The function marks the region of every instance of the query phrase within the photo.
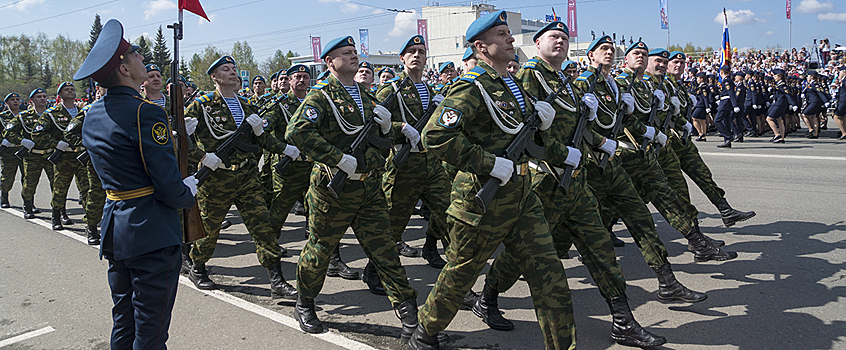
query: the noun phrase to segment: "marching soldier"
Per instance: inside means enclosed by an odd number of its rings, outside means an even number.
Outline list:
[[[770,141],[774,143],[785,143],[786,129],[785,122],[786,114],[789,109],[795,112],[799,109],[793,98],[788,92],[788,88],[785,82],[785,70],[778,68],[772,70],[775,85],[772,89],[772,102],[769,106],[767,113],[767,122],[774,133],[774,137]]]
[[[267,85],[264,77],[260,75],[256,75],[252,81],[252,93],[248,100],[252,104],[256,106],[262,106],[266,101],[266,90]]]
[[[290,82],[289,78],[285,69],[283,69],[278,72],[277,79],[277,85],[278,91],[275,95],[280,96],[288,93],[290,89]]]
[[[846,140],[846,66],[841,66],[838,71],[838,75],[836,80],[838,88],[834,99],[835,103],[834,118],[837,125],[840,130],[840,135],[837,140]]]
[[[219,236],[220,226],[234,202],[249,232],[255,242],[259,263],[266,268],[270,279],[271,298],[296,299],[296,290],[284,280],[280,260],[283,255],[277,242],[278,233],[272,232],[263,189],[258,177],[257,155],[237,148],[229,157],[230,167],[221,167],[222,161],[215,153],[222,142],[244,123],[248,123],[252,130],[252,135],[245,135],[241,142],[248,144],[258,142],[261,148],[276,153],[282,153],[284,148],[270,133],[264,133],[262,119],[255,114],[256,107],[243,98],[234,96],[239,81],[234,60],[229,56],[223,56],[213,63],[206,72],[215,84],[216,90],[200,97],[189,105],[184,117],[196,119],[198,124],[194,133],[198,147],[205,155],[200,163],[213,170],[204,183],[199,186],[197,195],[199,208],[207,236],[194,242],[190,255],[193,265],[188,277],[199,289],[213,289],[217,286],[209,277],[205,264],[212,256]]]
[[[0,131],[0,137],[3,137],[0,149],[0,168],[0,192],[0,208],[10,208],[9,196],[9,192],[12,188],[18,170],[23,174],[22,160],[16,157],[13,153],[22,146],[18,144],[14,144],[5,138],[6,129],[12,120],[16,119],[20,113],[20,109],[21,101],[18,93],[12,92],[5,96],[4,101],[8,109],[0,113],[0,123],[2,126],[2,131]],[[23,184],[23,175],[20,182]]]
[[[441,95],[445,96],[447,94],[449,86],[458,78],[456,69],[455,65],[452,61],[448,61],[443,63],[439,66],[439,70],[438,83],[434,88],[434,92]]]
[[[374,89],[373,92],[375,92],[375,87],[373,86],[374,76],[374,72],[373,67],[368,61],[363,61],[359,64],[359,68],[355,76],[354,80],[358,83],[363,84],[366,88],[370,88]]]
[[[32,140],[32,133],[40,131],[44,128],[38,125],[38,120],[47,108],[47,95],[45,89],[37,88],[30,93],[31,108],[18,114],[17,118],[12,119],[6,126],[5,139],[12,144],[19,144],[26,148],[26,152],[23,156],[23,170],[22,174],[23,180],[22,198],[24,203],[24,219],[35,219],[35,214],[40,212],[34,205],[34,196],[41,176],[42,170],[46,172],[52,190],[54,179],[54,170],[52,165],[47,159],[55,150],[44,144],[38,144]]]
[[[519,266],[529,284],[540,327],[547,349],[575,348],[575,325],[565,273],[554,246],[540,201],[531,189],[531,179],[528,173],[528,157],[522,154],[516,162],[500,156],[524,126],[522,122],[537,110],[541,130],[548,129],[556,112],[545,102],[533,103],[506,69],[514,55],[513,38],[509,32],[504,9],[481,17],[473,22],[467,30],[466,36],[480,62],[454,85],[445,99],[438,107],[423,132],[424,147],[431,153],[460,169],[453,183],[452,203],[447,211],[451,225],[450,242],[447,253],[448,261],[420,311],[420,324],[408,345],[409,349],[439,349],[438,334],[448,326],[487,261],[501,243],[517,257]],[[483,211],[474,199],[479,188],[490,179],[500,180],[500,185],[487,211]]]
[[[716,115],[714,118],[714,123],[718,131],[724,137],[724,143],[716,147],[721,148],[731,148],[731,144],[733,137],[731,126],[732,115],[740,112],[740,106],[735,93],[736,88],[734,83],[731,79],[731,68],[727,65],[722,65],[720,69],[721,82],[719,83],[718,98],[718,105],[716,111]]]
[[[380,69],[378,73],[377,74],[379,78],[379,82],[378,86],[380,86],[389,80],[393,79],[396,75],[393,69],[388,67],[383,67],[385,68]]]
[[[750,111],[744,107],[747,99],[747,94],[749,94],[747,87],[744,83],[745,74],[740,71],[733,73],[730,79],[734,79],[735,87],[735,97],[738,104],[739,110],[738,112],[732,114],[730,124],[733,135],[732,142],[744,142],[743,138],[745,130],[745,124],[744,124],[746,117]]]
[[[375,269],[402,324],[400,341],[406,343],[417,326],[417,291],[409,285],[405,270],[400,262],[391,230],[387,204],[379,170],[385,163],[385,152],[367,145],[360,159],[343,152],[348,149],[367,123],[375,123],[372,137],[390,138],[391,134],[391,112],[378,104],[368,88],[353,81],[359,65],[354,39],[349,36],[331,40],[319,55],[328,66],[329,76],[312,88],[294,115],[287,129],[286,138],[315,161],[306,198],[311,215],[308,221],[310,235],[298,261],[297,286],[299,294],[295,310],[296,317],[302,330],[309,333],[321,333],[323,326],[316,314],[314,299],[322,289],[332,253],[348,227],[352,228],[365,253]],[[332,178],[342,171],[348,175],[345,187],[340,192],[331,192],[327,186]]]

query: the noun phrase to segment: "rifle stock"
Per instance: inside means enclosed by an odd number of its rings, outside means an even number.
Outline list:
[[[48,157],[48,161],[54,165],[57,165],[60,159],[61,159],[65,152],[61,150],[57,149],[56,149],[52,155]]]
[[[408,158],[413,145],[410,143],[405,143],[400,149],[394,156],[392,161],[397,170],[401,170]],[[413,128],[419,133],[421,133],[423,129],[434,112],[438,105],[437,103],[431,103],[420,119],[418,119]],[[418,147],[422,147],[422,140],[418,146]]]
[[[29,149],[25,147],[21,147],[19,150],[14,153],[15,156],[21,160],[23,160],[24,156],[29,153]]]
[[[585,108],[580,111],[580,115],[576,130],[572,142],[572,147],[577,149],[580,148],[583,138],[584,131],[587,125],[589,113],[590,113],[589,108]],[[564,194],[568,194],[569,187],[574,170],[574,166],[570,165],[565,165],[564,170],[561,176],[559,183],[560,188],[563,190]],[[588,93],[592,94],[594,92],[596,83],[598,79],[598,74],[602,73],[603,64],[600,63],[597,69],[597,74],[594,74],[594,79],[589,86]],[[573,97],[575,101],[575,96],[573,96]]]
[[[188,137],[185,126],[184,113],[184,102],[181,85],[176,83],[171,86],[171,115],[174,119],[176,123],[177,141],[177,159],[180,172],[183,178],[188,177]],[[195,203],[191,208],[183,209],[183,242],[189,243],[197,240],[206,237],[207,233],[203,225],[198,206],[195,198]],[[173,81],[177,81],[175,74],[178,70],[175,59],[171,68]]]
[[[610,140],[615,140],[623,128],[623,123],[622,121],[625,115],[623,108],[618,107],[618,109],[615,120],[615,124],[612,128]],[[600,169],[600,173],[603,173],[607,166],[611,158],[610,154],[603,152],[600,156],[600,160],[599,165]],[[626,93],[631,94],[635,81],[634,81],[628,85]],[[635,80],[638,75],[640,71],[639,67],[635,72]]]
[[[90,160],[90,155],[89,155],[87,150],[86,150],[76,157],[77,161],[84,166],[86,166],[89,164]]]

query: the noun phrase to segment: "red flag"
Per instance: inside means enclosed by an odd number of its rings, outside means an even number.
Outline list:
[[[790,20],[791,18],[791,0],[786,0],[786,18]]]
[[[206,20],[210,21],[208,17],[203,9],[201,4],[200,4],[199,0],[179,0],[178,6],[179,10],[183,10],[183,9],[196,14],[201,17],[205,18]]]

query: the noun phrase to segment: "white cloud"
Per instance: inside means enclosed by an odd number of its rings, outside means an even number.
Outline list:
[[[146,3],[147,9],[143,11],[145,16],[144,19],[146,20],[155,15],[165,10],[177,9],[177,5],[173,1],[167,0],[154,0],[154,1]]]
[[[762,33],[764,34],[762,35],[769,36],[776,34],[772,31],[766,31],[768,32]]]
[[[409,37],[417,33],[417,21],[418,17],[416,12],[413,9],[411,12],[399,13],[396,14],[393,28],[389,31],[388,35],[391,37]]]
[[[219,16],[215,13],[210,13],[212,14],[207,14],[209,20],[207,22],[205,18],[199,17],[199,19],[198,24],[201,25],[208,24],[206,23],[214,22],[218,17]]]
[[[830,1],[822,3],[817,0],[802,0],[796,8],[797,11],[801,13],[817,13],[821,12],[830,11],[834,8],[834,4]]]
[[[9,7],[9,8],[24,12],[30,7],[34,5],[38,5],[42,4],[46,1],[44,0],[22,0],[22,1],[15,3]]]
[[[732,27],[743,25],[753,24],[760,23],[766,23],[766,20],[759,18],[755,17],[755,13],[750,10],[726,10],[726,16],[725,16],[728,20],[729,26]],[[723,24],[724,22],[724,15],[720,11],[714,19],[714,23]]]
[[[846,13],[838,13],[831,12],[823,14],[818,14],[817,18],[821,21],[846,22]]]
[[[370,14],[378,14],[385,13],[386,11],[382,9],[376,9]]]
[[[319,3],[340,3],[340,8],[341,12],[346,13],[353,13],[359,10],[360,8],[361,7],[356,4],[352,3],[347,0],[318,0]]]

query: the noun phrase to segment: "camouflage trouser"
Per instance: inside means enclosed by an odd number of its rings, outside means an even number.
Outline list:
[[[623,167],[630,177],[639,195],[644,202],[651,202],[672,227],[683,234],[689,232],[693,227],[693,223],[698,215],[698,210],[692,205],[681,200],[677,194],[670,187],[653,151],[647,150],[642,157],[639,152],[625,148],[618,148],[617,155],[620,159]]]
[[[680,140],[676,139],[671,145],[672,149],[676,154],[682,170],[700,189],[707,197],[711,203],[716,204],[725,196],[725,191],[714,182],[711,171],[702,159],[699,153],[697,146],[690,140],[684,145]],[[674,183],[669,185],[675,189]],[[687,197],[689,200],[689,193]]]
[[[626,288],[626,282],[620,266],[616,259],[616,255],[610,237],[602,223],[599,211],[599,204],[586,182],[586,172],[583,168],[576,177],[572,179],[569,190],[565,195],[559,186],[559,180],[549,174],[533,171],[533,191],[540,198],[548,224],[552,229],[552,235],[559,258],[567,253],[571,245],[575,244],[600,292],[606,300],[622,295]],[[497,289],[501,293],[505,292],[518,280],[520,273],[517,259],[511,251],[505,250],[494,261],[486,277],[486,283]]]
[[[455,316],[462,301],[491,256],[501,243],[516,257],[520,273],[525,276],[530,288],[538,321],[547,349],[575,349],[575,326],[572,306],[564,268],[557,254],[540,201],[531,189],[530,176],[520,176],[516,182],[511,181],[499,188],[495,198],[486,212],[482,215],[473,198],[481,184],[475,182],[476,176],[459,171],[453,186],[452,201],[448,211],[451,226],[449,247],[446,252],[447,264],[442,270],[425,303],[420,309],[419,321],[430,335],[444,330]]]
[[[273,163],[273,154],[265,151],[263,153],[263,162],[262,166],[260,170],[260,181],[264,192],[262,197],[265,201],[268,208],[271,206],[274,195],[274,179],[273,172],[271,167],[271,163]]]
[[[68,190],[72,181],[75,176],[78,191],[84,202],[87,191],[87,184],[83,186],[82,178],[87,177],[85,169],[76,159],[79,153],[71,152],[66,152],[57,162],[58,164],[53,165],[54,179],[52,189],[52,196],[51,207],[56,209],[64,208],[66,203]]]
[[[691,205],[689,192],[686,181],[680,167],[679,159],[671,147],[674,142],[680,142],[678,138],[672,135],[668,136],[667,146],[663,148],[657,158],[658,161],[666,178],[667,184],[675,191],[678,196],[679,200],[685,203],[685,205]]]
[[[391,234],[386,199],[381,187],[381,177],[375,171],[358,181],[348,180],[338,199],[334,198],[327,188],[330,178],[329,174],[319,165],[315,163],[310,180],[310,187],[306,196],[310,212],[309,223],[310,236],[300,256],[297,268],[297,289],[301,296],[315,298],[323,287],[331,255],[348,228],[351,227],[367,257],[374,266],[394,308],[405,300],[416,299],[417,291],[409,284],[405,269],[400,262],[396,245]]]
[[[80,187],[87,187],[87,192],[84,196],[84,208],[85,214],[82,221],[89,225],[99,225],[102,218],[105,201],[105,191],[102,187],[100,179],[93,166],[89,163],[84,169],[84,176],[77,179],[77,184],[82,181],[85,186],[80,185]]]
[[[603,226],[608,227],[618,218],[622,219],[648,265],[652,267],[657,267],[667,263],[667,251],[658,234],[650,211],[638,194],[629,175],[622,167],[619,157],[615,156],[609,162],[605,170],[601,171],[599,166],[593,163],[587,163],[588,183],[600,205]]]
[[[450,183],[451,184],[454,180],[458,172],[458,168],[450,164],[442,161],[442,165],[446,172],[447,179]]]
[[[272,231],[278,236],[287,218],[288,214],[292,209],[296,201],[307,192],[309,185],[309,180],[313,163],[306,161],[293,161],[288,166],[284,174],[280,175],[274,170],[272,170],[273,184],[273,196],[269,210]]]
[[[48,153],[43,155],[28,153],[24,156],[23,163],[23,180],[22,199],[25,201],[32,201],[34,198],[35,192],[41,176],[42,170],[47,173],[47,177],[50,183],[51,191],[53,187],[54,173],[53,164],[46,159],[52,154]]]
[[[12,188],[16,175],[17,171],[19,171],[23,174],[23,164],[20,159],[13,155],[15,149],[6,150],[7,154],[0,157],[0,175],[0,189],[4,192],[9,192]],[[21,183],[23,183],[23,176],[21,178]]]
[[[234,203],[255,243],[258,260],[262,266],[267,267],[280,261],[282,255],[279,245],[276,240],[278,233],[274,234],[270,229],[269,216],[263,195],[263,188],[259,182],[258,171],[253,159],[246,166],[234,171],[219,169],[212,172],[202,185],[198,188],[197,201],[204,227],[209,236],[195,241],[190,253],[192,260],[196,263],[205,263],[212,257],[220,231],[220,225]]]
[[[388,202],[390,222],[394,240],[398,242],[402,240],[402,235],[419,198],[431,212],[427,231],[427,235],[439,239],[445,239],[448,235],[448,229],[446,221],[446,210],[449,205],[451,182],[447,181],[447,176],[440,160],[427,153],[410,153],[407,161],[401,171],[397,171],[392,162],[392,157],[388,158],[387,167],[388,171],[383,176],[383,188]]]

